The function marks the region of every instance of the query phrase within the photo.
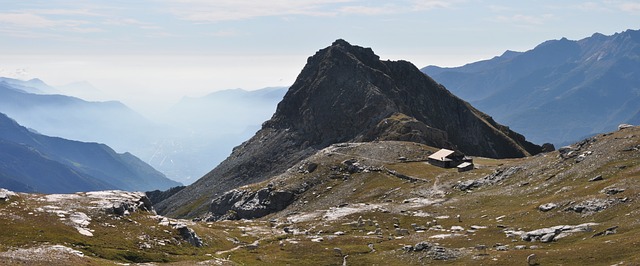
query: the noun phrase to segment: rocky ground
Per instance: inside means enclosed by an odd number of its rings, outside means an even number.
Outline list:
[[[632,127],[588,139],[557,151],[526,158],[501,160],[474,158],[476,169],[462,173],[429,165],[424,159],[436,149],[424,145],[406,142],[375,142],[332,145],[292,167],[286,173],[264,182],[239,188],[219,201],[208,217],[201,217],[197,222],[171,219],[156,215],[142,194],[125,192],[92,192],[67,195],[37,195],[0,191],[0,260],[0,264],[49,265],[59,263],[106,265],[121,263],[137,263],[189,265],[408,265],[437,264],[472,265],[639,265],[640,256],[640,128]],[[258,218],[235,220],[244,216],[263,216]]]

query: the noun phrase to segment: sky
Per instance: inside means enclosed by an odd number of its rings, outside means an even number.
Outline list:
[[[141,0],[137,1],[57,0],[38,0],[26,1],[0,0],[0,76],[41,79],[50,85],[59,86],[78,81],[87,81],[101,93],[95,99],[119,100],[146,115],[157,114],[184,96],[201,96],[218,90],[238,88],[253,90],[266,87],[291,85],[309,57],[339,38],[359,46],[370,47],[383,59],[410,61],[420,68],[428,65],[457,66],[502,54],[506,50],[527,51],[543,41],[565,37],[576,41],[597,32],[609,35],[629,29],[640,29],[640,0],[579,1],[575,0],[499,1],[467,0],[411,0],[389,1],[337,0]]]

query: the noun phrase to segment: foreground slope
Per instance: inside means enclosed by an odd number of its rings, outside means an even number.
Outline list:
[[[436,79],[457,95],[473,104],[482,111],[491,115],[498,121],[525,135],[534,142],[569,143],[597,133],[611,131],[620,123],[636,123],[640,121],[637,115],[640,110],[640,97],[637,92],[640,81],[640,30],[628,30],[609,36],[597,33],[580,40],[569,40],[565,38],[547,41],[526,52],[514,52],[508,51],[498,57],[453,68],[426,67],[422,70]]]
[[[178,265],[343,265],[415,265],[436,264],[459,265],[527,265],[527,261],[544,265],[634,265],[640,262],[640,128],[633,127],[587,139],[557,151],[519,159],[493,159],[474,157],[476,169],[462,173],[429,165],[424,161],[436,148],[412,142],[386,141],[335,144],[321,150],[290,168],[282,174],[264,182],[238,188],[239,192],[280,191],[298,191],[294,201],[283,210],[259,219],[211,222],[191,222],[163,218],[150,213],[131,212],[129,216],[116,215],[107,208],[95,208],[96,198],[115,193],[81,193],[66,195],[11,194],[0,190],[0,261],[44,266],[45,262],[73,262],[104,265],[137,262],[162,262]],[[189,244],[171,225],[187,224],[203,242],[201,248]],[[256,197],[238,205],[239,210],[248,210],[268,203]],[[84,213],[92,220],[82,219]]]
[[[82,142],[47,136],[32,132],[0,112],[0,158],[2,158],[0,165],[0,185],[13,190],[26,192],[59,193],[110,189],[135,190],[144,191],[156,189],[167,189],[181,184],[170,180],[147,164],[129,153],[119,154],[104,144]]]
[[[264,180],[283,171],[313,153],[334,143],[356,141],[391,140],[406,140],[439,147],[454,148],[471,155],[501,158],[526,156],[540,152],[542,148],[526,141],[524,137],[495,122],[489,117],[453,95],[407,61],[381,61],[371,49],[351,45],[343,40],[337,40],[330,46],[317,52],[307,63],[278,106],[275,113],[250,140],[235,148],[230,156],[207,175],[170,198],[155,205],[159,212],[172,216],[196,216],[204,213],[210,200],[221,193],[239,186]]]

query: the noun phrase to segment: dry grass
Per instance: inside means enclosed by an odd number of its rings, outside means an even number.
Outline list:
[[[22,195],[0,205],[0,252],[49,244],[61,244],[83,252],[82,264],[107,265],[113,262],[162,262],[177,265],[187,265],[203,261],[215,265],[342,265],[345,255],[348,265],[419,265],[426,264],[463,265],[524,265],[529,254],[537,254],[540,265],[639,265],[640,254],[640,151],[627,149],[640,144],[640,129],[633,128],[605,136],[598,136],[595,141],[583,146],[577,153],[592,152],[582,162],[576,162],[575,158],[561,159],[556,152],[523,159],[498,160],[475,157],[477,169],[465,173],[434,167],[421,161],[433,148],[412,143],[380,142],[336,149],[329,153],[315,155],[306,160],[320,165],[313,173],[298,172],[296,167],[276,179],[246,187],[256,190],[272,182],[279,189],[295,188],[306,182],[313,185],[297,197],[296,202],[281,212],[253,221],[228,221],[190,225],[207,245],[197,249],[180,240],[176,232],[161,226],[146,214],[135,214],[127,219],[116,219],[112,216],[93,214],[90,228],[94,229],[94,237],[84,237],[53,214],[30,214],[44,203],[36,200],[39,196]],[[518,237],[507,237],[505,230],[520,230],[527,231],[559,225],[576,225],[589,222],[598,223],[591,232],[580,232],[550,243],[526,242]],[[452,188],[458,182],[482,178],[499,169],[506,169],[515,166],[522,169],[503,181],[465,192]],[[364,166],[381,167],[421,180],[412,183],[382,171],[360,172],[337,178],[335,169],[348,159],[355,159]],[[458,257],[445,261],[435,261],[425,252],[405,252],[401,247],[427,241],[455,251]],[[566,208],[589,199],[613,199],[617,202],[596,213],[576,213]],[[141,242],[149,242],[154,239],[170,240],[164,246],[155,244],[150,248],[140,248]],[[609,186],[624,188],[623,193],[607,195],[600,191]],[[554,202],[560,206],[548,212],[538,211],[538,205]],[[596,233],[617,225],[617,234],[591,237]],[[395,226],[408,230],[409,235],[398,236]],[[291,218],[309,215],[310,219],[292,222]],[[587,180],[601,174],[605,180],[593,182]],[[464,231],[452,233],[451,226],[462,226]],[[371,234],[378,223],[382,235]],[[508,251],[498,251],[497,245],[508,245]],[[412,224],[424,228],[425,232],[415,232]],[[352,212],[330,217],[350,207]],[[353,223],[359,219],[365,221],[361,227]],[[477,245],[485,245],[487,250],[476,250]],[[470,232],[471,226],[486,227]],[[399,162],[401,156],[409,158],[408,162]],[[452,237],[432,238],[438,235],[447,235]],[[112,223],[115,227],[99,226]],[[515,249],[520,245],[526,246],[521,250]]]

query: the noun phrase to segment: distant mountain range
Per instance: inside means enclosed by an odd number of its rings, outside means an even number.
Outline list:
[[[151,122],[123,104],[117,101],[101,102],[90,102],[78,98],[56,94],[36,94],[31,91],[48,86],[40,81],[24,81],[14,80],[10,82],[0,82],[0,112],[4,113],[29,128],[34,129],[43,134],[62,137],[75,140],[105,143],[120,151],[131,151],[139,154],[146,149],[150,149],[150,143],[154,140],[154,136],[149,136],[148,132],[159,131],[160,126]],[[30,86],[35,83],[37,87]]]
[[[537,143],[550,142],[556,144],[565,144],[599,132],[613,131],[620,123],[640,123],[640,30],[628,30],[609,36],[597,33],[590,37],[575,41],[564,38],[545,42],[526,52],[518,52],[508,51],[501,55],[488,60],[468,64],[460,67],[448,68],[429,66],[421,70],[445,86],[455,94],[492,116],[498,121],[525,135],[530,140]]]
[[[132,191],[145,191],[157,189],[168,189],[182,184],[169,179],[130,153],[119,154],[104,144],[80,142],[42,135],[29,130],[4,114],[0,113],[0,187],[23,192],[58,193],[112,189],[118,189]]]
[[[185,97],[163,115],[155,122],[144,117],[120,102],[114,101],[103,102],[97,101],[89,101],[61,94],[84,95],[95,95],[97,90],[88,83],[80,82],[57,88],[50,86],[38,79],[34,79],[26,81],[8,78],[0,78],[0,111],[8,115],[23,125],[44,134],[82,141],[105,143],[116,150],[135,154],[154,167],[173,179],[188,184],[202,176],[219,163],[231,153],[231,149],[247,139],[260,128],[260,124],[272,115],[278,102],[286,92],[286,88],[269,88],[253,91],[247,91],[239,89],[215,92],[202,97]]]
[[[189,186],[155,205],[159,212],[174,216],[189,217],[204,215],[212,199],[231,189],[244,185],[263,181],[280,174],[288,168],[320,150],[335,143],[392,140],[412,141],[440,147],[454,148],[470,155],[501,158],[523,157],[541,152],[543,148],[526,141],[523,136],[496,123],[489,117],[453,95],[410,63],[405,61],[381,61],[371,49],[352,45],[343,40],[338,40],[330,46],[319,51],[308,59],[307,63],[278,106],[275,113],[252,138],[235,148],[229,157],[205,176]]]

